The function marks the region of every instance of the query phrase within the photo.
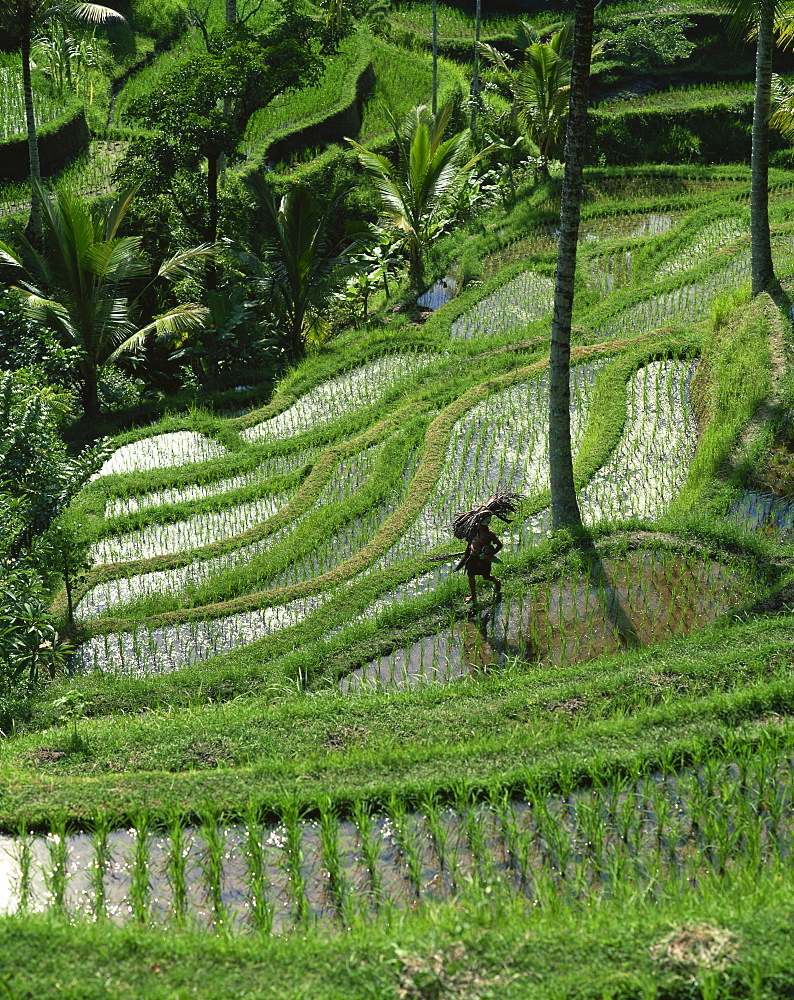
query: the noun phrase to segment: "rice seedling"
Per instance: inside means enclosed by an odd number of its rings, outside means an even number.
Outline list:
[[[212,914],[212,925],[217,930],[224,929],[228,921],[227,909],[224,899],[224,858],[226,854],[226,845],[227,835],[224,825],[223,816],[212,803],[206,803],[201,811],[199,833],[203,847],[198,863],[203,876],[203,885],[206,898]]]
[[[133,825],[129,831],[133,844],[129,859],[130,871],[129,903],[131,916],[135,922],[141,924],[147,923],[150,915],[150,896],[151,892],[150,875],[150,839],[152,828],[150,815],[145,811],[140,811],[133,818]]]
[[[630,249],[622,252],[617,252],[591,260],[591,271],[596,283],[602,294],[608,295],[615,289],[631,283],[632,279],[632,270],[631,263],[632,257]]]
[[[702,263],[703,259],[749,231],[747,223],[744,219],[736,217],[727,217],[713,222],[701,230],[694,242],[661,265],[656,273],[659,278],[685,271]]]
[[[185,622],[174,626],[151,626],[144,622],[135,624],[130,631],[99,635],[80,646],[74,657],[74,669],[81,672],[95,670],[120,675],[141,675],[169,672],[252,643],[256,640],[297,623],[337,595],[330,589],[320,594],[296,599],[287,603],[221,618]]]
[[[519,331],[531,322],[550,315],[553,302],[553,280],[529,271],[520,273],[486,298],[479,302],[453,322],[450,333],[453,338],[469,339],[480,336],[499,336]]]
[[[47,835],[46,845],[49,858],[49,864],[43,871],[44,883],[49,905],[59,910],[63,910],[65,906],[67,884],[69,879],[68,864],[69,851],[67,841],[67,826],[65,817],[61,814],[54,817],[51,826],[51,832]]]
[[[375,908],[380,907],[383,891],[381,871],[381,851],[375,828],[375,822],[370,805],[364,799],[358,799],[354,801],[353,817],[358,835],[360,849],[364,862],[369,882],[369,889]]]
[[[340,916],[349,918],[351,898],[349,885],[344,874],[339,841],[339,814],[327,795],[319,802],[320,814],[320,835],[324,873],[328,880],[327,887],[333,905]]]
[[[627,417],[624,433],[608,462],[596,473],[580,495],[580,506],[586,523],[630,517],[656,519],[664,513],[683,482],[695,445],[695,426],[688,401],[688,386],[695,369],[695,362],[652,362],[638,371],[631,381],[627,401]]]
[[[530,842],[521,829],[516,806],[506,789],[496,787],[490,792],[489,803],[495,815],[509,868],[513,870],[518,877],[521,888],[525,890],[528,883],[530,859]]]
[[[109,845],[109,836],[114,826],[114,817],[106,810],[99,810],[94,816],[92,824],[91,841],[93,849],[93,863],[90,873],[90,880],[92,895],[91,905],[94,919],[98,920],[107,916],[107,900],[106,877],[111,865],[112,857]]]
[[[413,891],[417,898],[421,895],[423,884],[423,862],[418,833],[414,825],[403,800],[393,794],[389,800],[387,812],[394,839],[400,850]]]
[[[18,909],[24,912],[30,907],[33,895],[33,836],[24,822],[19,824],[13,843],[13,849],[12,856],[16,864],[18,872],[15,885],[15,891]]]
[[[441,807],[436,793],[427,793],[421,798],[420,807],[433,845],[441,873],[450,873],[449,845],[449,830],[444,820]]]
[[[291,453],[269,456],[248,472],[216,481],[123,496],[108,500],[105,510],[106,519],[120,517],[147,508],[188,502],[222,495],[233,490],[259,485],[275,477],[296,471],[313,461],[319,452],[319,448],[305,448]]]
[[[297,798],[292,794],[284,793],[281,799],[280,806],[283,840],[280,862],[287,877],[289,891],[293,907],[293,919],[297,926],[305,926],[308,922],[310,914],[309,904],[306,892],[306,877],[304,873],[304,856],[302,838],[302,817]]]
[[[418,352],[387,355],[367,363],[344,375],[328,381],[309,391],[287,410],[242,432],[242,437],[248,441],[285,439],[315,427],[327,424],[357,409],[372,405],[401,384],[409,381],[441,361],[444,356]]]
[[[110,535],[91,547],[90,556],[95,564],[143,559],[205,545],[242,533],[270,517],[291,499],[292,493],[283,492],[266,496],[256,501],[227,507],[215,512],[200,513],[180,521],[150,525],[143,529],[119,535]]]
[[[166,879],[171,893],[172,915],[177,926],[182,926],[186,923],[188,904],[188,859],[192,844],[192,838],[187,831],[186,816],[176,808],[170,814],[167,825],[168,849],[165,872]]]
[[[253,928],[259,933],[266,935],[272,934],[274,918],[274,907],[269,896],[270,887],[267,875],[266,853],[259,807],[254,800],[248,799],[245,809],[244,844],[244,855],[246,870],[246,886],[249,921]]]
[[[26,134],[24,99],[21,58],[12,65],[0,66],[0,140]],[[36,87],[33,91],[33,101],[35,120],[39,126],[56,118],[64,112],[63,98],[50,93],[47,87]]]

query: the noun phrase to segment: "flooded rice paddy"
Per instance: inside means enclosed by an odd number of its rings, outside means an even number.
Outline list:
[[[119,447],[92,477],[92,480],[108,475],[161,468],[201,462],[227,455],[227,449],[218,442],[194,431],[179,431],[165,433],[144,438]]]
[[[593,659],[605,653],[656,644],[676,635],[684,635],[714,620],[730,608],[755,600],[764,590],[744,568],[697,555],[639,549],[620,557],[595,558],[588,573],[571,573],[527,585],[505,581],[502,601],[494,603],[491,585],[478,581],[479,606],[466,621],[452,621],[448,629],[374,659],[340,680],[340,690],[412,687],[422,683],[445,682],[468,676],[477,677],[514,659],[529,664],[561,666]]]
[[[555,792],[530,785],[524,798],[516,799],[498,787],[479,800],[463,787],[446,801],[428,795],[412,810],[395,798],[384,808],[357,802],[349,819],[340,819],[328,805],[308,819],[292,800],[285,802],[279,822],[264,823],[252,807],[244,822],[232,824],[212,812],[194,827],[176,815],[166,828],[154,829],[143,816],[129,829],[112,829],[104,821],[88,832],[0,837],[0,912],[52,909],[77,919],[236,929],[281,934],[310,927],[343,927],[390,907],[415,907],[423,901],[451,899],[465,886],[501,882],[539,905],[557,898],[587,902],[622,891],[674,882],[693,888],[711,872],[725,873],[738,866],[765,866],[790,856],[794,834],[794,775],[790,755],[758,751],[736,762],[708,759],[698,768],[617,781],[587,789],[570,788]],[[343,747],[349,736],[340,730],[337,743],[329,736],[329,751]],[[548,705],[548,711],[575,711],[569,706]]]

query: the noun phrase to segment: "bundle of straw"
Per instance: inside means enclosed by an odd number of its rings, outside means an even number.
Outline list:
[[[471,542],[474,538],[480,525],[487,517],[489,521],[491,516],[495,516],[507,524],[512,523],[506,515],[515,513],[519,503],[526,498],[522,493],[498,492],[482,504],[466,512],[456,513],[453,520],[453,533],[456,538]]]

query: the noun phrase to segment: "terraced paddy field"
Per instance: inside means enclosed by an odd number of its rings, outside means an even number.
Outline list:
[[[585,218],[579,261],[571,382],[574,470],[587,535],[550,535],[546,421],[550,259],[555,239],[542,207],[496,246],[496,224],[479,235],[482,279],[417,324],[392,314],[335,340],[290,372],[266,406],[233,418],[195,412],[127,433],[73,505],[91,537],[91,567],[76,587],[71,672],[51,684],[0,746],[0,933],[11,995],[330,997],[767,997],[791,988],[791,778],[794,726],[791,500],[783,487],[771,495],[757,474],[787,404],[784,374],[789,318],[770,297],[748,298],[747,176],[738,167],[715,177],[669,168],[687,201],[676,205],[658,173],[636,174],[637,211],[627,211],[625,188],[602,171],[587,177],[598,211]],[[452,516],[500,488],[526,495],[511,525],[500,525],[502,600],[483,583],[474,609],[465,606],[466,581],[456,574]],[[794,268],[794,233],[783,198],[773,203],[774,253],[785,291]],[[21,978],[11,963],[20,948],[40,947],[43,960]]]

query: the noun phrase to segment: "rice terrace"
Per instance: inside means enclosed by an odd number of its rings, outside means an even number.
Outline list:
[[[121,0],[112,8],[47,0],[0,0],[0,997],[97,998],[752,1000],[794,996],[794,304],[794,9],[787,4],[500,1]]]

